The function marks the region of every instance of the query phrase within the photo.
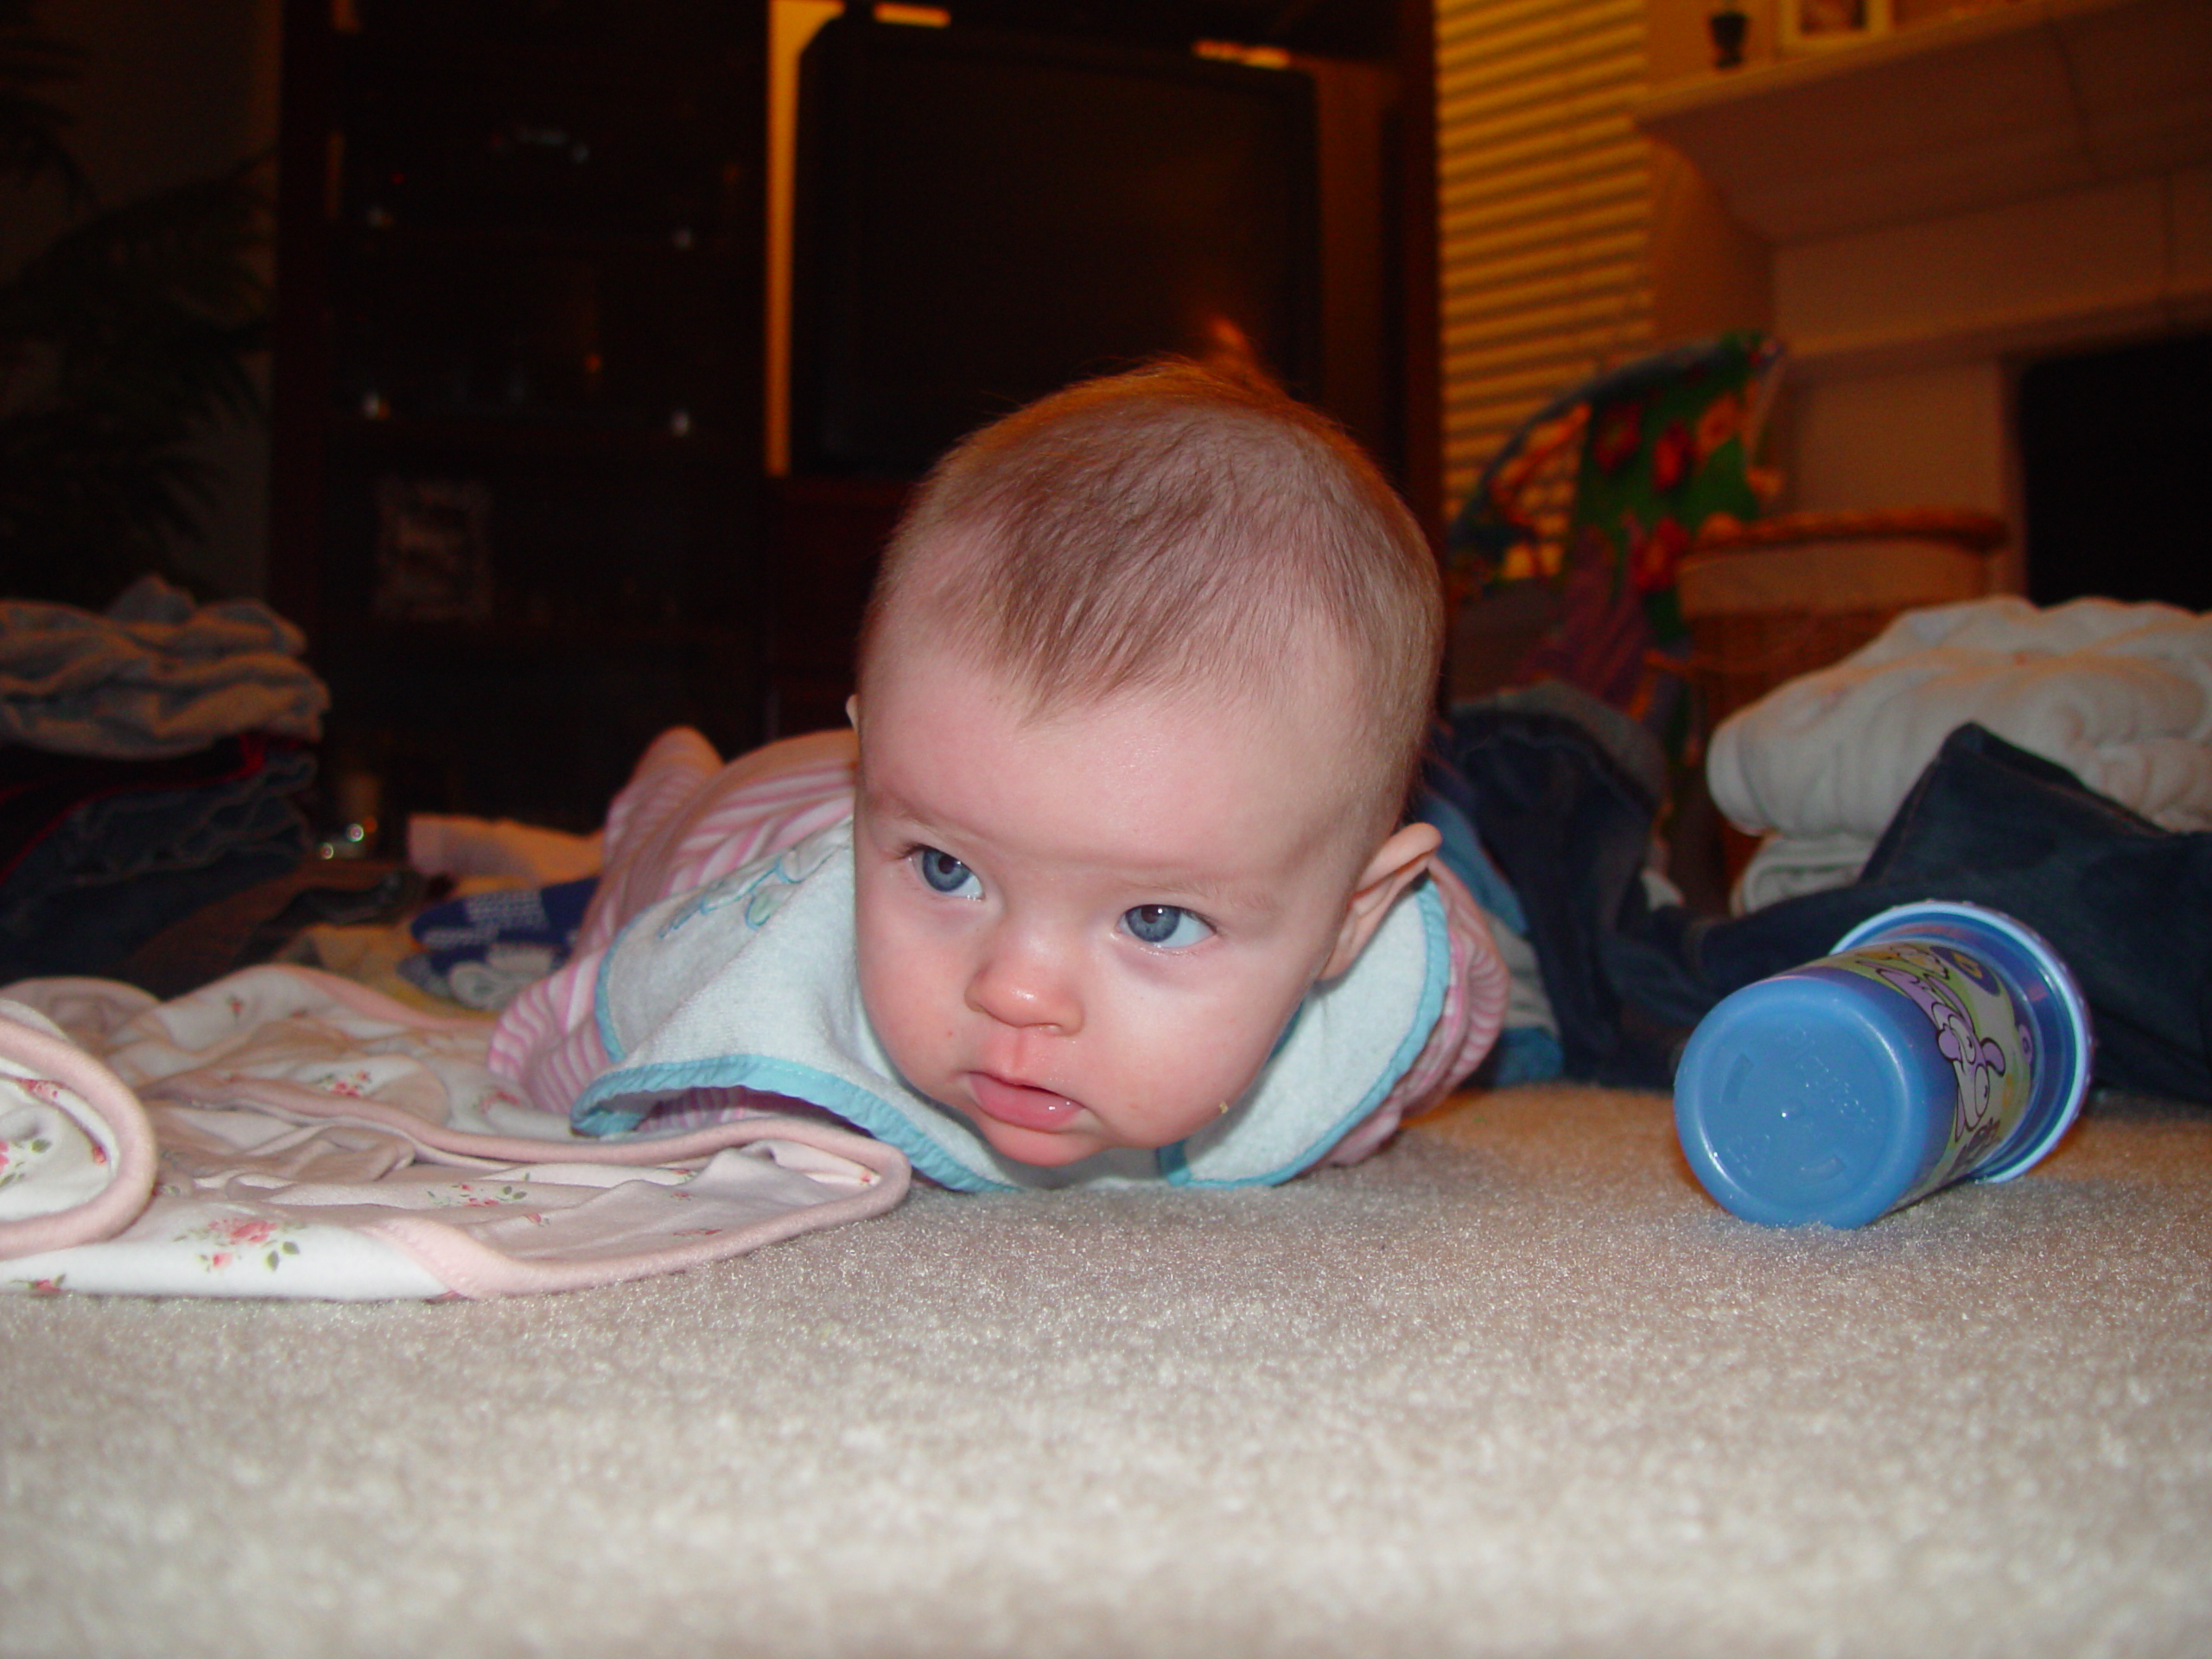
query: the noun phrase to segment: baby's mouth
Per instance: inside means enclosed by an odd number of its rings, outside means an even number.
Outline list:
[[[1006,1080],[983,1071],[967,1074],[969,1090],[979,1112],[1007,1126],[1050,1133],[1067,1127],[1083,1110],[1078,1103],[1052,1090]]]

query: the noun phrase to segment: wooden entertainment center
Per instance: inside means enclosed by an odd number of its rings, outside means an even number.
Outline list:
[[[309,631],[315,664],[334,689],[326,767],[374,781],[388,825],[411,811],[463,811],[589,829],[645,742],[667,724],[694,723],[727,752],[841,719],[859,609],[907,479],[769,471],[765,418],[770,5],[766,0],[288,0],[285,18],[271,600]],[[948,25],[1165,53],[1224,41],[1312,74],[1317,114],[1320,353],[1311,393],[1382,456],[1432,527],[1441,508],[1437,431],[1432,43],[1428,6],[1416,0],[955,0]]]

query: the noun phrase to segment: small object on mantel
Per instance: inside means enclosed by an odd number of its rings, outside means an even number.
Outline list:
[[[1787,35],[1769,42],[1783,59],[1724,76],[1701,73],[1649,90],[1629,112],[1637,130],[1680,151],[1719,193],[1732,217],[1769,243],[1795,245],[1990,209],[2147,174],[2182,177],[2212,150],[2212,10],[2202,0],[2039,0],[1933,18],[1888,34],[1798,30],[1795,45],[1835,41],[1840,49],[1794,54]],[[1789,330],[1800,363],[1817,360],[1815,334],[1801,325]]]
[[[1749,21],[1747,16],[1733,0],[1726,0],[1707,16],[1707,29],[1713,48],[1713,65],[1716,70],[1732,69],[1742,66]]]

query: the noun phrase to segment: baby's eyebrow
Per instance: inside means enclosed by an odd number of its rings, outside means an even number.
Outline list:
[[[871,785],[863,781],[855,791],[855,809],[876,817],[895,819],[910,827],[925,830],[936,825],[937,821],[923,810],[891,790],[880,785]]]
[[[1224,880],[1218,874],[1189,867],[1121,867],[1102,860],[1093,868],[1128,893],[1132,905],[1152,903],[1172,904],[1208,913],[1252,917],[1270,915],[1278,906],[1274,891],[1264,886]],[[856,806],[873,817],[895,823],[902,835],[922,840],[941,836],[948,839],[965,839],[960,826],[948,824],[888,787],[861,783],[856,792]]]
[[[1270,889],[1245,883],[1226,882],[1205,872],[1167,868],[1140,870],[1110,870],[1109,874],[1134,894],[1157,893],[1157,899],[1137,898],[1136,902],[1172,903],[1205,912],[1248,915],[1266,914],[1275,907],[1275,897]]]

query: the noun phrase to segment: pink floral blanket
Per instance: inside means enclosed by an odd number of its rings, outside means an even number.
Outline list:
[[[897,1205],[910,1183],[907,1162],[893,1147],[797,1116],[753,1116],[674,1135],[595,1141],[574,1136],[563,1119],[531,1109],[484,1065],[490,1020],[425,1015],[353,982],[305,968],[264,966],[233,974],[168,1003],[113,981],[29,980],[0,990],[0,1291],[359,1300],[491,1296],[588,1287],[696,1266]]]

